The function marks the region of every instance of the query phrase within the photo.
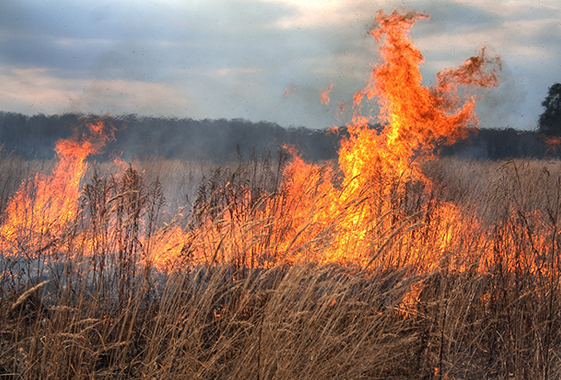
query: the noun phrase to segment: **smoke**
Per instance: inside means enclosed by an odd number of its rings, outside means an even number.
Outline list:
[[[498,88],[483,92],[485,101],[478,103],[476,108],[482,128],[490,128],[503,129],[518,125],[518,120],[521,116],[520,109],[521,105],[525,103],[527,94],[525,90],[519,83],[507,65],[503,63],[500,75]]]
[[[560,73],[557,37],[560,8],[553,3],[531,4],[521,1],[502,4],[420,1],[342,2],[252,1],[232,2],[224,0],[209,2],[72,2],[64,0],[22,2],[5,0],[0,17],[0,34],[9,37],[0,39],[0,78],[3,88],[0,98],[5,110],[30,114],[39,112],[51,114],[68,112],[154,115],[198,118],[242,118],[254,121],[264,120],[287,126],[326,128],[348,122],[353,94],[364,86],[372,63],[377,60],[376,45],[367,34],[376,11],[381,8],[390,13],[399,3],[406,4],[408,9],[430,13],[431,21],[418,23],[412,30],[412,37],[426,58],[422,71],[424,78],[434,78],[435,73],[447,67],[454,67],[466,57],[474,55],[480,46],[488,46],[501,55],[516,77],[515,93],[527,92],[528,107],[512,106],[524,110],[524,122],[515,117],[507,122],[516,127],[535,121],[541,110],[539,104]],[[329,105],[321,104],[318,95],[332,83]],[[283,97],[284,89],[294,84],[300,89],[291,97]],[[506,108],[486,124],[493,124],[510,110]],[[485,124],[485,113],[481,107],[481,122]],[[506,89],[498,94],[511,95],[510,88]],[[493,98],[490,109],[500,102]],[[22,70],[33,75],[20,75]]]

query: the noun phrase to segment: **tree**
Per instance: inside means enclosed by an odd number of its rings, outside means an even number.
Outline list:
[[[545,108],[544,112],[540,115],[538,123],[538,132],[547,136],[561,136],[561,83],[556,83],[550,87],[546,99],[542,102],[542,106]]]

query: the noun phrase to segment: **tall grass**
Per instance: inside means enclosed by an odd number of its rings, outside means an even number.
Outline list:
[[[320,263],[316,260],[339,232],[336,219],[321,226],[305,226],[313,231],[311,240],[281,246],[280,239],[293,226],[281,180],[286,157],[265,157],[214,169],[178,160],[137,162],[118,170],[106,164],[93,165],[84,186],[78,219],[40,256],[25,251],[0,257],[0,375],[5,378],[351,379],[552,379],[561,378],[560,348],[559,227],[561,200],[561,163],[540,161],[464,162],[449,159],[426,164],[425,173],[435,184],[428,194],[420,184],[396,184],[393,211],[371,224],[390,228],[370,229],[368,247],[378,247],[366,253],[374,258],[369,266]],[[156,268],[150,254],[165,236],[157,232],[176,225],[194,234],[167,272]],[[15,168],[27,164],[4,155],[3,203],[23,179]],[[462,212],[463,226],[447,225],[435,205],[452,201]],[[459,239],[442,252],[436,236],[452,228],[460,228]],[[414,250],[422,250],[418,262],[402,260]],[[421,261],[438,253],[441,258],[434,267]],[[188,205],[182,214],[174,214],[177,205]],[[202,252],[206,260],[195,260],[194,254]],[[312,175],[309,184],[317,189]]]

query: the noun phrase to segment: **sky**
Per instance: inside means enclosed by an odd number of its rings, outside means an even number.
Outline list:
[[[370,0],[2,0],[0,16],[0,111],[50,115],[70,112],[121,115],[131,114],[198,119],[236,118],[274,122],[286,127],[328,128],[349,122],[352,96],[363,88],[379,58],[375,39],[369,33],[378,9],[390,13],[398,7],[428,13],[431,19],[418,21],[411,30],[411,38],[425,57],[421,69],[424,84],[430,86],[439,70],[457,66],[483,48],[501,57],[502,67],[499,87],[482,91],[477,109],[481,128],[535,129],[549,87],[561,79],[561,0],[412,0],[408,1]],[[329,104],[321,104],[320,94],[332,85]],[[342,113],[339,105],[347,105]]]

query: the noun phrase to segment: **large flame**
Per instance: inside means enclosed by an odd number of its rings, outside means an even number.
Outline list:
[[[296,206],[292,212],[295,219],[302,218],[307,224],[300,223],[290,240],[293,247],[294,239],[303,243],[315,240],[314,226],[328,227],[336,231],[328,247],[322,248],[323,256],[320,261],[354,262],[369,264],[372,260],[372,254],[381,254],[385,243],[383,239],[379,241],[381,232],[396,228],[394,214],[403,211],[402,205],[396,204],[405,185],[420,181],[429,190],[431,184],[422,173],[422,164],[433,157],[436,145],[440,143],[451,143],[466,136],[469,129],[477,126],[477,119],[474,113],[475,101],[472,90],[479,87],[494,86],[498,83],[496,71],[501,68],[498,57],[487,58],[484,48],[478,56],[469,58],[458,68],[445,70],[437,74],[436,84],[431,88],[424,86],[419,69],[424,57],[409,38],[409,30],[417,20],[429,16],[413,12],[399,11],[387,15],[379,11],[376,18],[377,26],[370,32],[380,44],[381,62],[375,67],[365,89],[355,94],[353,123],[347,126],[350,137],[343,141],[339,154],[339,167],[344,177],[337,186],[330,171],[324,171],[312,194],[302,191],[311,187],[314,176],[320,169],[299,159],[292,160],[285,176],[293,181],[288,183],[290,198]],[[381,110],[378,122],[384,126],[380,131],[371,127],[372,119],[360,113],[365,97],[367,101],[377,97]],[[451,204],[442,204],[440,213],[444,219],[456,219],[456,208]],[[411,214],[402,218],[403,228],[423,224]],[[414,252],[422,247],[410,247],[406,258],[399,258],[400,264],[419,259]],[[440,234],[440,245],[444,248],[451,239],[450,231]],[[302,234],[299,229],[308,228],[310,234]],[[424,256],[423,263],[430,264],[430,259]]]
[[[212,194],[195,204],[188,223],[170,223],[162,227],[155,227],[156,217],[140,226],[133,221],[148,213],[145,208],[158,203],[157,196],[149,199],[147,190],[141,187],[135,174],[131,172],[123,176],[123,184],[98,194],[90,187],[91,218],[104,214],[104,219],[90,221],[93,226],[91,242],[85,244],[84,252],[91,256],[117,251],[120,256],[132,255],[136,260],[165,269],[175,269],[186,257],[192,263],[228,262],[243,266],[268,266],[302,260],[322,263],[333,262],[362,267],[396,267],[411,264],[425,271],[438,265],[447,252],[453,252],[457,234],[468,233],[456,205],[435,201],[431,194],[432,183],[423,173],[423,164],[432,159],[438,144],[454,142],[476,126],[474,89],[497,85],[498,57],[489,58],[484,49],[459,67],[438,72],[434,87],[424,87],[419,69],[424,57],[409,38],[409,30],[418,19],[427,19],[428,15],[400,10],[387,15],[380,10],[376,17],[377,25],[370,33],[379,44],[380,59],[364,89],[355,94],[353,121],[347,127],[349,134],[340,147],[338,166],[307,164],[292,150],[293,158],[284,169],[282,182],[276,191],[257,191],[242,184],[235,185],[230,181],[214,188]],[[102,123],[91,123],[89,127],[89,137],[79,136],[60,141],[56,148],[58,163],[51,175],[38,174],[35,179],[21,187],[8,206],[0,234],[11,252],[40,252],[69,231],[77,216],[86,156],[97,151],[108,136]],[[377,120],[361,113],[365,104],[376,98],[381,112]],[[327,103],[332,85],[322,95],[322,102]],[[106,229],[104,237],[95,235],[102,224]],[[175,220],[184,220],[184,214],[178,213]],[[371,127],[376,121],[381,128]],[[470,229],[478,224],[471,221]]]
[[[437,74],[437,82],[431,89],[423,85],[419,66],[425,59],[409,38],[408,32],[417,19],[428,18],[428,15],[413,12],[403,13],[396,11],[389,15],[379,11],[376,18],[378,26],[370,32],[380,44],[381,63],[373,70],[366,88],[355,95],[353,124],[349,126],[351,138],[344,143],[340,153],[339,163],[347,178],[363,178],[358,182],[368,181],[371,174],[374,166],[383,165],[382,171],[394,173],[399,176],[409,171],[415,176],[420,175],[419,165],[432,157],[436,143],[452,143],[467,136],[468,128],[477,126],[477,119],[474,113],[475,98],[470,94],[474,87],[496,86],[498,82],[496,72],[500,65],[498,57],[488,58],[483,48],[478,56],[469,58],[458,68],[445,70]],[[364,98],[371,99],[377,97],[381,110],[379,121],[386,127],[378,134],[368,128],[369,119],[359,113]],[[463,84],[463,97],[459,95],[458,88]]]
[[[85,160],[88,155],[98,153],[100,148],[113,136],[111,128],[107,128],[102,119],[86,122],[85,131],[78,128],[70,138],[57,141],[55,149],[57,162],[51,174],[38,173],[33,180],[23,183],[7,206],[4,221],[0,229],[0,235],[4,241],[8,243],[8,251],[14,254],[23,253],[32,257],[40,253],[51,245],[66,232],[67,227],[76,220],[81,192],[81,182],[87,168]]]
[[[339,168],[306,163],[292,150],[293,158],[285,168],[280,195],[254,200],[249,190],[239,189],[244,194],[240,197],[226,197],[226,209],[219,216],[198,225],[189,237],[181,237],[175,229],[172,235],[176,254],[185,247],[177,241],[188,241],[190,255],[206,262],[219,258],[229,261],[248,256],[259,256],[259,265],[271,265],[302,260],[364,266],[399,266],[409,264],[428,269],[438,265],[442,253],[450,250],[458,225],[458,209],[451,203],[432,204],[421,195],[430,193],[431,182],[422,173],[422,164],[432,158],[437,144],[450,143],[466,136],[468,129],[476,126],[477,119],[474,113],[475,99],[471,93],[474,88],[497,85],[496,69],[500,69],[499,58],[487,58],[484,50],[476,57],[469,58],[459,68],[445,70],[437,74],[436,83],[431,89],[423,85],[419,67],[424,57],[410,40],[408,34],[415,21],[428,15],[398,10],[387,16],[381,10],[376,17],[377,27],[370,32],[380,44],[381,62],[375,67],[366,88],[355,95],[353,122],[346,127],[351,137],[343,141],[339,154]],[[380,129],[372,128],[372,118],[360,114],[363,102],[378,98],[381,112],[378,122],[384,126]],[[408,205],[407,191],[422,186],[416,205]],[[427,249],[425,236],[414,231],[421,229],[434,232],[433,247]],[[327,103],[331,86],[321,94],[322,103]],[[399,234],[399,248],[389,249]],[[166,261],[170,261],[170,249],[166,249]],[[438,219],[426,220],[429,212]],[[205,239],[193,239],[202,235]]]

